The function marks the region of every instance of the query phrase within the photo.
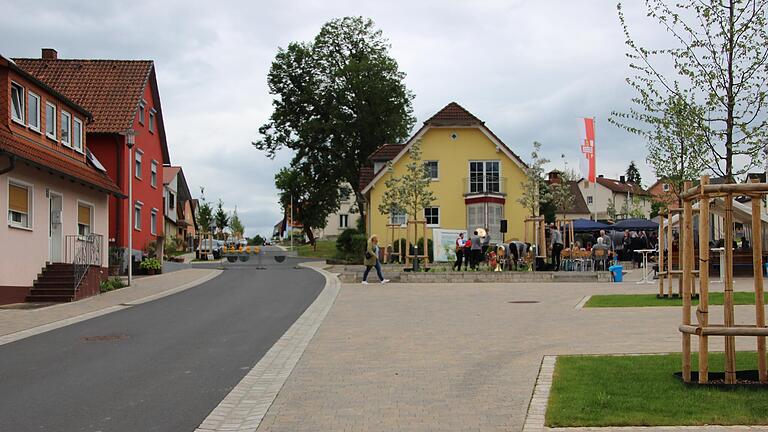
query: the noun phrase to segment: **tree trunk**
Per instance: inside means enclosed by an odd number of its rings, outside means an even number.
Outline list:
[[[304,234],[306,235],[308,239],[310,244],[313,246],[313,250],[316,250],[316,240],[312,231],[311,227],[305,226],[304,225],[303,230]]]
[[[359,213],[360,211],[360,217],[363,221],[364,230],[367,230],[366,215],[365,207],[366,201],[364,196],[357,190],[354,191],[356,201],[358,208]],[[367,232],[362,233],[367,235]]]

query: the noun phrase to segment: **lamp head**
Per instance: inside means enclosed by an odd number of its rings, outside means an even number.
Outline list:
[[[135,138],[136,134],[135,129],[131,128],[127,130],[126,130],[124,134],[126,138],[126,144],[129,149],[131,149],[135,144]]]

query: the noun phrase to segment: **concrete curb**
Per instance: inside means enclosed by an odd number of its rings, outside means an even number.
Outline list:
[[[221,274],[222,270],[212,270],[209,274],[175,288],[159,293],[154,294],[129,302],[109,307],[53,322],[34,327],[5,335],[0,337],[0,346],[43,333],[104,315],[136,305],[141,304],[171,295],[196,286],[206,282]]]
[[[325,263],[301,263],[299,266],[309,268],[322,274],[326,279],[325,287],[315,300],[284,334],[254,366],[207,417],[194,432],[245,431],[256,431],[264,417],[331,308],[340,290],[341,285],[336,275],[319,268]]]

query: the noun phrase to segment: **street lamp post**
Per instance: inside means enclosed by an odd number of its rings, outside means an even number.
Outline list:
[[[136,133],[132,127],[125,132],[126,142],[128,150],[128,167],[127,171],[128,177],[128,225],[127,229],[128,237],[128,256],[129,260],[128,265],[128,285],[132,285],[132,268],[133,260],[132,245],[133,223],[133,201],[132,197],[133,159],[132,149],[135,144],[135,137]]]

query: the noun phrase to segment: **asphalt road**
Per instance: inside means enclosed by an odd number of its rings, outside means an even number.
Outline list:
[[[49,431],[102,431],[106,432],[193,431],[314,300],[324,286],[324,278],[313,270],[294,268],[298,260],[290,259],[283,264],[269,263],[264,270],[256,270],[254,262],[230,264],[222,275],[204,284],[170,296],[9,344],[0,347],[0,432]]]

